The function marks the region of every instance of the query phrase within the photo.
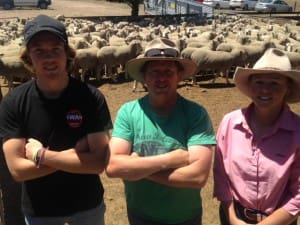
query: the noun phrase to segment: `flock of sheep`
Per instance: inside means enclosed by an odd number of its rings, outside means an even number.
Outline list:
[[[56,18],[65,24],[69,38],[69,42],[77,51],[74,67],[73,76],[86,81],[92,77],[100,81],[104,76],[116,81],[122,72],[127,61],[140,55],[148,42],[157,37],[164,37],[173,40],[177,45],[183,57],[192,59],[198,65],[198,70],[195,76],[200,76],[207,73],[212,74],[214,79],[219,76],[223,76],[229,84],[228,75],[237,66],[252,66],[268,47],[275,47],[286,51],[294,69],[300,69],[300,24],[296,21],[277,21],[271,18],[256,18],[249,16],[236,15],[232,16],[220,14],[214,18],[199,22],[197,18],[192,18],[183,20],[173,19],[156,20],[155,18],[145,19],[139,22],[131,22],[93,21],[85,19],[66,18],[60,14]],[[22,32],[27,19],[8,19],[0,21],[0,75],[4,77],[10,90],[12,88],[16,79],[26,80],[31,78],[32,74],[24,68],[18,56],[23,43]]]

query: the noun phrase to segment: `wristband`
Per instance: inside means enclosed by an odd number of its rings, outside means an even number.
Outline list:
[[[36,162],[36,160],[38,153],[39,149],[36,149],[32,154],[32,161],[35,162]]]
[[[44,149],[43,147],[38,149],[33,153],[32,158],[32,159],[36,166],[38,166],[40,163],[41,158],[41,154]]]
[[[42,148],[40,152],[41,152],[40,155],[37,166],[38,169],[40,166],[42,161],[43,161],[45,154],[45,153],[47,149],[46,148]]]

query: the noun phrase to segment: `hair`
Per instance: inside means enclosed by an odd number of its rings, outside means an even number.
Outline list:
[[[72,47],[70,45],[66,45],[65,48],[66,53],[67,57],[67,62],[66,69],[68,73],[71,73],[73,69],[75,56],[76,56],[76,50]],[[23,48],[20,54],[20,58],[22,61],[26,69],[27,69],[31,72],[34,73],[35,70],[34,69],[31,58],[30,59],[29,52],[27,45],[25,48]]]

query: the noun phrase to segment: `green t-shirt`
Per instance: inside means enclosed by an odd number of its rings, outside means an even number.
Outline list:
[[[112,136],[122,138],[131,142],[133,146],[132,151],[137,153],[141,156],[148,156],[162,154],[179,148],[186,149],[190,146],[197,145],[215,145],[215,137],[210,118],[205,109],[201,106],[180,96],[172,113],[167,116],[162,116],[155,113],[150,107],[147,96],[140,99],[132,101],[125,104],[121,107],[117,115]],[[199,215],[202,211],[200,192],[198,189],[186,188],[174,188],[144,179],[137,181],[124,181],[125,187],[127,206],[133,213],[151,221],[168,224],[175,224],[184,222]]]

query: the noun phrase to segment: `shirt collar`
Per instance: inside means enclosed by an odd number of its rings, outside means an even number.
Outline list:
[[[274,123],[273,129],[282,129],[286,130],[293,131],[297,129],[296,124],[294,120],[294,116],[295,114],[291,111],[289,106],[286,103],[278,119],[275,124]],[[235,119],[233,122],[235,125],[239,125],[245,129],[248,130],[250,130],[249,124],[248,122],[250,117],[250,113],[253,111],[254,103],[251,103],[248,107],[241,109],[241,112],[243,116],[241,116]]]

